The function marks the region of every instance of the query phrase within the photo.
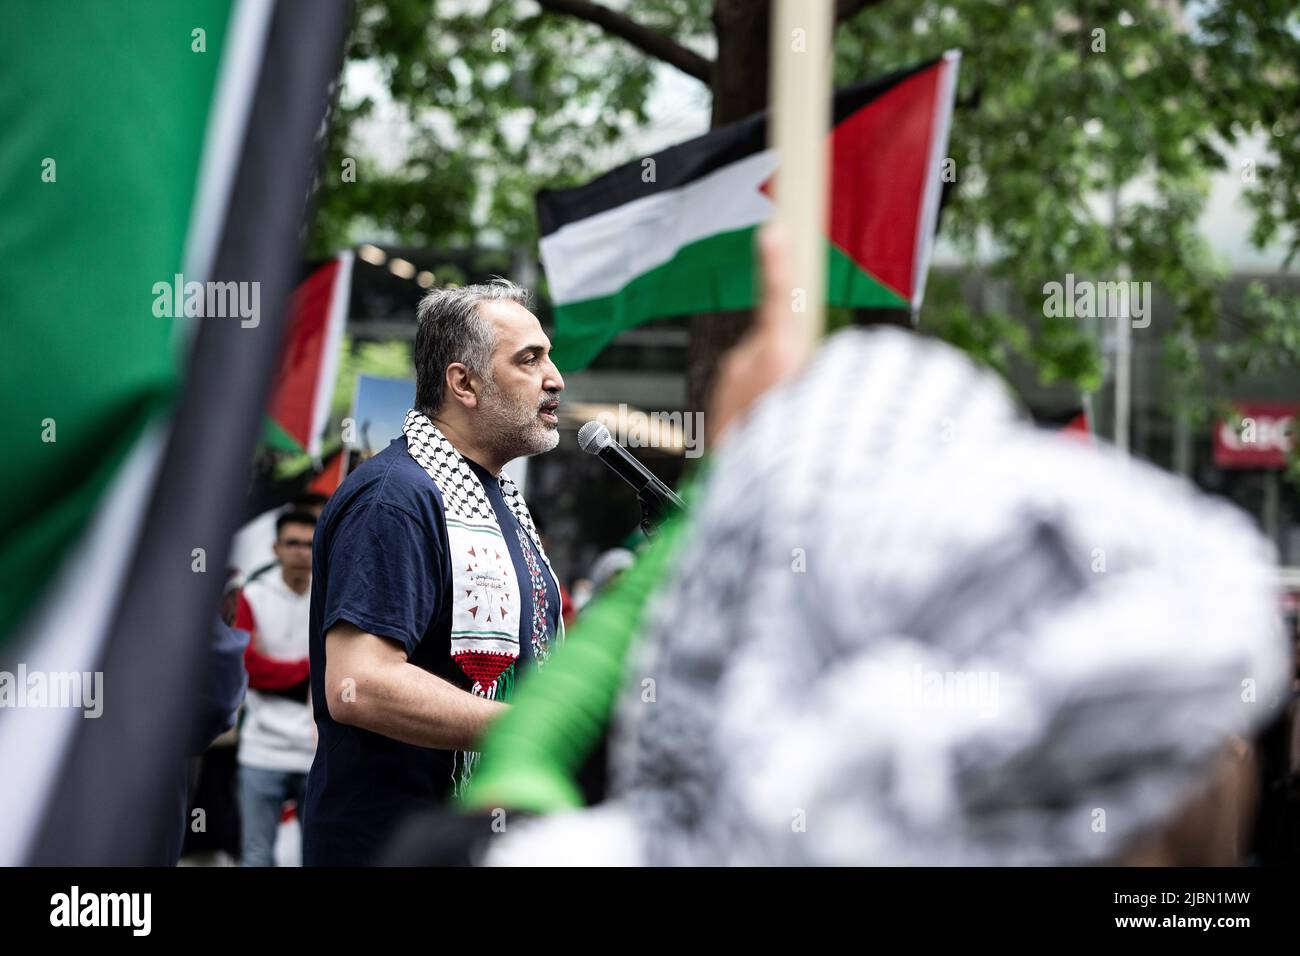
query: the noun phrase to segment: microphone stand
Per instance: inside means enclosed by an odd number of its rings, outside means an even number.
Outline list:
[[[647,538],[653,538],[658,532],[658,526],[670,512],[683,510],[684,506],[683,500],[668,488],[666,495],[659,492],[650,485],[646,485],[637,494],[641,510],[641,518],[639,526]]]
[[[638,495],[641,511],[641,516],[639,527],[648,539],[653,539],[657,533],[657,524],[661,517],[657,510],[647,500],[646,496]]]

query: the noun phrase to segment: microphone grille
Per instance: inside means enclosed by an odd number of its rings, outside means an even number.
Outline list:
[[[583,451],[592,454],[597,454],[610,443],[611,437],[608,428],[600,422],[592,420],[581,426],[578,435],[578,444]]]

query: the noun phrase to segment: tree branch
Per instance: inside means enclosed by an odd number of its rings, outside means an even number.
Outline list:
[[[707,84],[712,82],[713,62],[681,45],[668,35],[642,25],[622,13],[588,0],[537,0],[544,11],[569,15],[597,25],[610,34],[625,40],[642,51],[675,67],[687,74]]]

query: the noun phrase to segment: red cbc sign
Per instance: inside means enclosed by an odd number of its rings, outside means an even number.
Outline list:
[[[1300,409],[1300,403],[1288,402],[1260,402],[1239,401],[1231,403],[1241,418],[1237,425],[1231,419],[1217,421],[1214,433],[1214,461],[1219,468],[1280,470],[1284,468],[1295,437],[1295,421]]]

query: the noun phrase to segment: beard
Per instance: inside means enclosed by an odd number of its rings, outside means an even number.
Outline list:
[[[496,387],[495,382],[489,381],[481,401],[476,425],[482,440],[502,461],[552,451],[559,443],[558,427],[543,421],[539,415],[542,404],[556,400],[556,395],[548,394],[534,402],[513,401]]]

